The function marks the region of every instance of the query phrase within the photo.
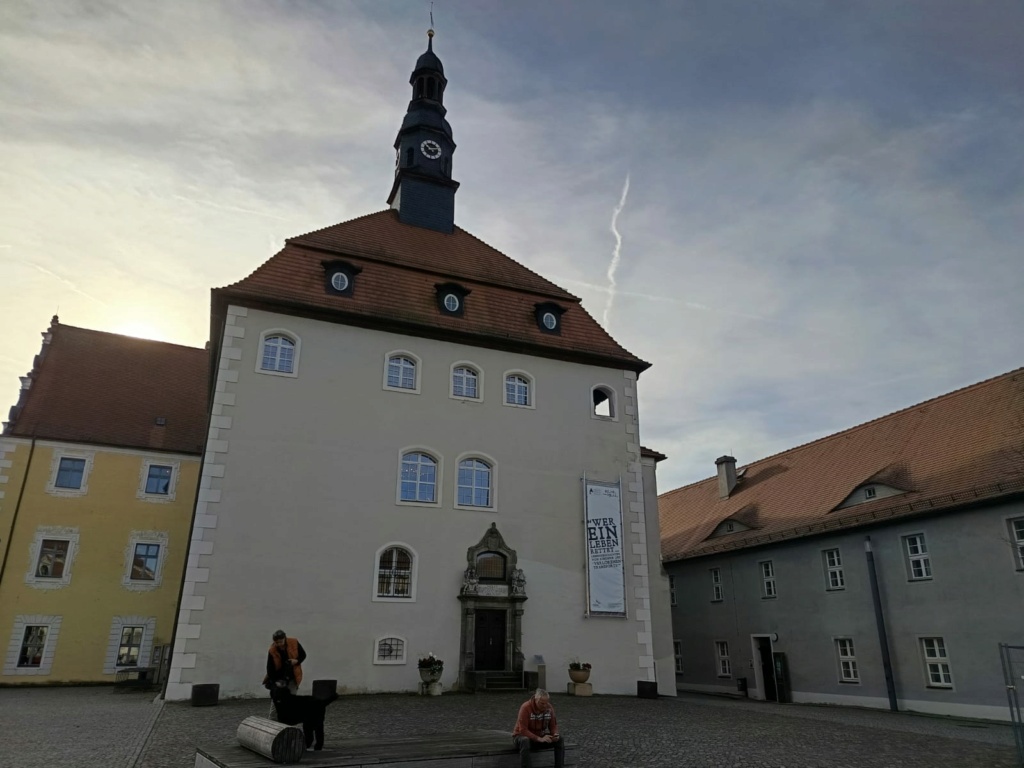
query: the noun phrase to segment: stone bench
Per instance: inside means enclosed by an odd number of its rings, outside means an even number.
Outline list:
[[[304,752],[300,764],[309,768],[378,768],[383,764],[390,768],[519,768],[519,756],[513,745],[510,731],[480,730],[405,737],[332,739],[329,731],[324,751]],[[240,746],[198,747],[194,768],[270,768],[274,762]],[[554,764],[554,750],[532,752],[531,763],[534,768],[548,768]],[[565,767],[579,766],[578,746],[570,741],[565,742]]]

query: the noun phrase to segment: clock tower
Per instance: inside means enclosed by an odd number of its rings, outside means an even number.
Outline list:
[[[452,161],[455,145],[443,102],[444,91],[447,84],[441,61],[432,50],[433,29],[428,34],[428,49],[417,61],[409,82],[414,92],[395,142],[396,158],[395,178],[388,200],[389,206],[398,212],[399,220],[407,224],[450,234],[454,227],[454,197],[459,184],[452,179]]]

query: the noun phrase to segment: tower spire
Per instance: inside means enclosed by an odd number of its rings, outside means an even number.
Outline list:
[[[428,48],[418,59],[409,81],[412,88],[412,98],[394,144],[396,152],[395,178],[388,200],[388,205],[398,213],[401,222],[451,234],[454,227],[454,196],[459,184],[451,178],[453,153],[456,147],[443,103],[444,94],[447,84],[442,63],[431,47],[434,34],[431,8],[431,27],[428,31]]]

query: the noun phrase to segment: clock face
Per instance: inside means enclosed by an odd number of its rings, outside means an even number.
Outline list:
[[[442,148],[436,141],[428,139],[421,143],[420,148],[423,155],[429,159],[436,159],[440,157],[442,153]]]

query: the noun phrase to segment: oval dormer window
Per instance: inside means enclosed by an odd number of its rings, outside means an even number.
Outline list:
[[[334,273],[331,277],[331,284],[334,289],[339,292],[344,292],[349,288],[350,282],[348,275],[340,271]]]
[[[549,330],[554,330],[557,326],[558,320],[554,313],[550,312],[545,312],[542,317],[542,324]]]
[[[453,293],[448,293],[444,298],[444,306],[448,311],[453,313],[458,311],[460,306],[460,298]]]

